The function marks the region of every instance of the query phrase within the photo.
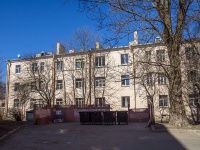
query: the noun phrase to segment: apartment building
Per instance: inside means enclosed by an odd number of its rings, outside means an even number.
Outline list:
[[[168,76],[166,72],[169,62],[166,45],[157,37],[154,43],[143,44],[139,44],[137,36],[137,33],[134,34],[135,40],[127,46],[109,48],[102,48],[99,42],[96,43],[96,48],[90,50],[77,52],[71,50],[67,53],[64,46],[57,42],[57,54],[47,53],[43,51],[35,56],[30,58],[19,58],[15,60],[7,60],[7,67],[6,104],[6,109],[18,107],[28,110],[33,109],[33,103],[56,105],[77,105],[78,107],[82,107],[86,105],[95,105],[100,107],[106,104],[110,104],[112,110],[122,110],[143,108],[147,108],[149,103],[153,101],[155,115],[159,117],[163,114],[168,114],[169,103],[168,84]],[[199,49],[200,45],[198,41],[195,46],[195,47],[189,43],[183,43],[181,52],[183,57],[182,63],[183,85],[182,87],[185,92],[183,96],[186,106],[196,107],[200,102],[198,87],[199,81]]]

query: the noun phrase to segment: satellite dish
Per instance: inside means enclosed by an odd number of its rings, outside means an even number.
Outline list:
[[[20,54],[16,55],[19,57],[17,58],[20,58]]]

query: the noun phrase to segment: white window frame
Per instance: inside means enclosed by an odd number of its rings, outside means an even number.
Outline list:
[[[75,103],[77,107],[84,107],[85,105],[83,98],[75,98]]]
[[[56,80],[56,90],[61,90],[63,87],[63,80]]]
[[[130,96],[123,96],[121,99],[121,104],[122,108],[128,108],[130,105]]]
[[[100,107],[106,106],[105,105],[105,98],[103,97],[101,98],[95,98],[95,106]]]
[[[105,77],[95,77],[95,87],[105,87]]]
[[[156,50],[156,58],[158,62],[164,62],[165,60],[165,50],[163,49],[161,50]]]
[[[37,72],[38,70],[38,64],[36,63],[32,63],[32,72]]]
[[[130,76],[128,75],[121,75],[121,85],[124,86],[130,86]]]
[[[57,61],[57,71],[62,71],[63,67],[63,61]]]
[[[158,76],[158,83],[159,85],[163,85],[167,84],[167,78],[164,73],[159,73]]]
[[[16,65],[15,68],[15,73],[17,74],[21,73],[21,65]]]
[[[40,62],[40,72],[44,72],[45,63],[44,62]]]
[[[159,107],[168,107],[168,95],[159,95]]]
[[[149,72],[151,73],[147,73],[147,84],[148,86],[152,86],[153,84],[153,73]]]
[[[76,59],[75,63],[75,67],[76,69],[80,69],[84,68],[84,60],[82,59]]]
[[[105,56],[99,56],[95,57],[95,67],[104,67],[105,65]]]
[[[129,62],[129,55],[127,54],[121,54],[121,65],[127,65]]]
[[[83,88],[84,84],[84,79],[83,78],[79,78],[77,79],[76,80],[76,88]]]

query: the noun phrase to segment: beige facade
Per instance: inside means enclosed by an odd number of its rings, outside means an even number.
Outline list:
[[[85,105],[93,105],[102,106],[106,104],[110,104],[112,110],[127,110],[129,106],[130,109],[147,108],[148,106],[148,100],[153,100],[154,107],[156,116],[160,116],[163,114],[168,114],[169,101],[168,90],[168,81],[166,72],[169,62],[166,46],[162,43],[154,43],[141,45],[136,41],[132,41],[128,46],[112,48],[107,48],[103,49],[98,42],[96,49],[87,51],[77,52],[71,50],[67,54],[64,49],[64,48],[61,44],[57,44],[57,54],[45,53],[38,54],[36,58],[27,58],[7,61],[7,74],[6,109],[23,106],[27,110],[32,109],[32,103],[47,103],[53,105],[59,104],[66,105],[77,105],[81,107]],[[193,90],[189,91],[188,86],[193,84],[188,82],[188,69],[187,64],[191,63],[186,58],[185,49],[192,46],[189,44],[182,47],[183,57],[182,65],[183,79],[183,91],[186,91],[184,98],[186,105],[193,102],[189,100],[188,94],[193,93]],[[198,74],[199,72],[199,67],[195,67]],[[199,46],[197,43],[197,52],[199,52]],[[199,76],[197,75],[198,80],[199,82]],[[199,96],[197,99],[199,103]]]

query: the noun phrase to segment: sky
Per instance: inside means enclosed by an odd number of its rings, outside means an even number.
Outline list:
[[[69,36],[77,29],[83,27],[87,27],[92,30],[96,32],[96,27],[94,22],[87,18],[86,13],[82,13],[78,12],[78,0],[73,0],[73,2],[68,3],[67,0],[0,0],[0,58],[3,59],[3,71],[4,75],[3,80],[6,81],[6,60],[10,60],[17,59],[18,53],[22,56],[27,54],[38,53],[42,51],[46,51],[47,52],[55,50],[57,41],[58,42],[64,43]]]

